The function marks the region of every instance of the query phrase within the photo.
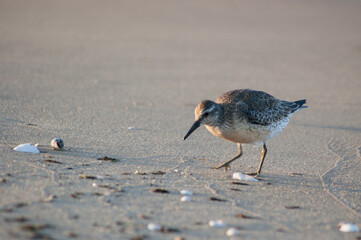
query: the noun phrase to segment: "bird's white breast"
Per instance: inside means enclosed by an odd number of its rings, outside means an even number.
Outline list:
[[[224,124],[218,127],[214,126],[205,125],[208,131],[209,131],[214,135],[232,142],[239,143],[251,144],[260,145],[267,140],[271,139],[283,131],[288,123],[290,118],[288,117],[282,120],[267,126],[252,124],[240,121],[234,122],[231,124]]]

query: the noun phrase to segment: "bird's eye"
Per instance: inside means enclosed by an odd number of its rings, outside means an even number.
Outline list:
[[[209,114],[210,113],[206,112],[203,114],[203,117],[207,117]]]

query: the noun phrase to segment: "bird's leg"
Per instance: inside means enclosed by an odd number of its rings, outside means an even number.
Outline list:
[[[214,169],[218,169],[224,167],[224,169],[226,172],[229,168],[230,170],[230,168],[229,164],[235,160],[242,156],[242,147],[240,143],[238,143],[238,146],[239,150],[237,155],[235,156],[230,160],[229,160],[226,162],[215,167],[212,168]]]
[[[267,148],[265,143],[264,143],[262,152],[262,156],[260,164],[258,169],[257,172],[248,172],[245,174],[257,176],[261,173],[262,166],[267,153]]]

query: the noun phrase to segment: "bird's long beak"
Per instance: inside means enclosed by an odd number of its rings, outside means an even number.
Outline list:
[[[186,135],[185,134],[184,140],[186,140],[189,135],[195,130],[199,127],[200,127],[200,122],[199,121],[195,121],[194,123]]]

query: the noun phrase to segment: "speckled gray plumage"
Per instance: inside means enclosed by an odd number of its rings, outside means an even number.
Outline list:
[[[215,101],[225,107],[226,111],[236,111],[240,117],[245,117],[250,123],[262,125],[269,125],[282,119],[293,113],[301,107],[306,101],[302,100],[295,102],[291,102],[280,100],[265,92],[247,89],[243,89],[239,90],[235,90],[227,92],[222,95]],[[225,116],[232,114],[227,112]]]

